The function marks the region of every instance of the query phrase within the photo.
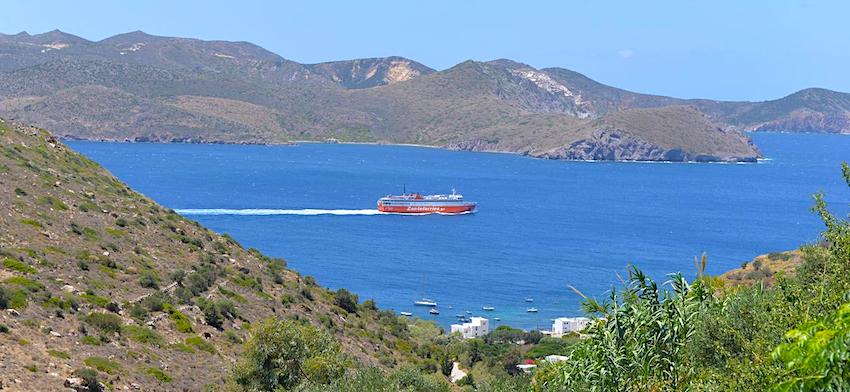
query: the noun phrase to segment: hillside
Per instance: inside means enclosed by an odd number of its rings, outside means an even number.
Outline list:
[[[14,390],[58,390],[78,369],[96,368],[99,379],[113,389],[170,390],[200,390],[205,385],[220,385],[227,380],[251,325],[270,317],[297,320],[331,332],[352,362],[383,368],[419,360],[411,353],[408,326],[391,312],[379,312],[372,303],[357,304],[357,298],[344,291],[334,293],[318,286],[314,280],[287,269],[285,261],[266,257],[255,250],[245,250],[229,236],[214,233],[131,190],[95,163],[69,149],[44,130],[0,120],[0,300],[0,386]]]
[[[622,159],[655,160],[667,157],[704,157],[708,160],[751,161],[760,155],[737,130],[850,132],[850,95],[821,89],[809,89],[772,102],[728,102],[680,99],[636,93],[601,84],[576,72],[560,68],[539,69],[506,59],[485,62],[467,61],[440,72],[403,57],[370,58],[301,65],[250,43],[160,37],[134,31],[95,42],[58,31],[42,34],[0,35],[0,115],[52,129],[59,137],[129,141],[264,143],[333,138],[351,142],[412,143],[480,151],[504,151],[558,159]],[[672,106],[690,106],[707,114],[682,138],[685,113],[671,116],[647,110]],[[607,142],[611,122],[630,139],[626,142]],[[602,143],[611,153],[567,152]],[[724,132],[703,132],[709,128],[723,128]],[[632,117],[637,123],[621,121]]]

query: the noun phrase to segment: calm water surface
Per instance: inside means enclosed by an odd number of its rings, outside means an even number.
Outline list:
[[[849,193],[840,176],[839,162],[850,159],[850,136],[828,135],[756,134],[753,139],[769,159],[758,164],[587,163],[541,160],[505,154],[457,152],[425,148],[393,146],[303,144],[296,146],[258,146],[73,142],[68,144],[100,163],[137,190],[174,209],[222,209],[186,215],[215,230],[231,234],[244,245],[288,260],[290,266],[332,288],[347,287],[364,298],[374,298],[382,307],[411,312],[447,325],[467,309],[481,315],[483,305],[493,305],[497,311],[485,313],[515,327],[548,328],[553,317],[579,314],[580,299],[566,287],[569,283],[589,295],[604,296],[631,262],[662,281],[670,271],[694,275],[693,257],[707,251],[709,273],[720,273],[762,253],[790,249],[816,239],[822,224],[809,211],[812,193],[823,189],[834,211],[846,216]],[[408,190],[442,194],[454,188],[479,204],[478,213],[461,216],[406,216],[373,214],[377,197],[399,192],[405,183]],[[442,315],[434,317],[411,304],[424,295],[439,302]],[[539,313],[526,313],[525,297],[532,297]]]

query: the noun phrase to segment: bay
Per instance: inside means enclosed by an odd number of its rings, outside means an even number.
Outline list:
[[[548,328],[553,317],[580,315],[580,297],[567,288],[570,284],[588,295],[601,298],[626,275],[628,264],[634,264],[662,282],[670,272],[681,271],[691,279],[695,274],[693,258],[707,252],[709,273],[721,273],[766,252],[788,250],[816,240],[823,224],[809,211],[814,191],[824,190],[834,212],[847,216],[850,194],[840,175],[840,161],[850,159],[850,136],[836,135],[758,133],[751,136],[768,158],[756,164],[632,163],[547,161],[508,154],[460,152],[409,146],[322,144],[276,146],[69,142],[72,147],[95,160],[137,190],[219,232],[227,232],[244,245],[287,260],[289,266],[331,288],[345,287],[363,298],[374,298],[380,307],[411,312],[446,326],[466,310],[521,328]],[[479,204],[477,213],[460,216],[407,216],[376,214],[375,203],[379,196],[401,192],[403,185],[410,191],[445,194],[454,188]],[[441,314],[433,317],[412,302],[424,296],[438,301]],[[484,305],[494,306],[495,312],[482,312]],[[525,312],[530,305],[539,309],[538,313]]]

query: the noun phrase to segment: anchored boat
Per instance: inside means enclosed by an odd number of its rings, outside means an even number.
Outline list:
[[[415,301],[414,304],[416,306],[422,306],[435,307],[438,305],[437,304],[434,300],[426,298],[423,298],[423,299]]]
[[[414,193],[398,195],[390,195],[380,198],[377,203],[377,209],[382,212],[397,213],[407,213],[416,214],[433,213],[456,214],[473,212],[478,204],[464,200],[462,195],[458,194],[453,190],[451,194],[447,195],[423,195],[418,193]]]

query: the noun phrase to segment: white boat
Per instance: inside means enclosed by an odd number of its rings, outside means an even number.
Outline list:
[[[433,315],[437,315],[440,314],[439,310],[435,309],[437,308],[433,308],[429,310],[429,313]]]
[[[497,317],[498,318],[494,318],[495,321],[500,321],[501,319]]]
[[[472,311],[467,310],[465,313],[468,314],[472,314]]]
[[[527,312],[534,313],[538,312],[538,309],[534,307],[530,307],[532,308],[527,308]]]
[[[416,306],[421,306],[436,307],[437,303],[433,300],[431,299],[423,298],[423,299],[415,301],[414,304]]]
[[[410,312],[400,312],[400,315],[403,316],[412,316],[412,313]]]
[[[525,302],[529,303],[534,302],[534,299],[530,297],[526,297],[525,300]]]
[[[483,305],[482,310],[487,311],[493,311],[496,309],[492,306],[484,306]]]

